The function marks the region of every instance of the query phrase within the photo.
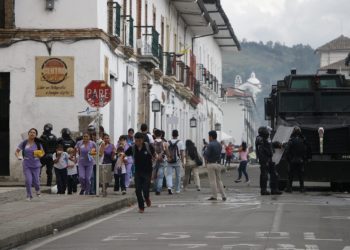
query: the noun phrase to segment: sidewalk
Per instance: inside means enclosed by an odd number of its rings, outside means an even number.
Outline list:
[[[55,228],[60,231],[97,217],[115,210],[130,206],[135,203],[134,189],[129,189],[127,195],[115,194],[112,193],[113,188],[109,188],[109,193],[107,197],[86,196],[74,195],[53,195],[43,193],[41,198],[35,198],[29,202],[25,200],[25,188],[12,188],[7,190],[4,188],[0,188],[0,224],[0,249],[10,249],[23,244],[27,243],[32,240],[52,234]]]

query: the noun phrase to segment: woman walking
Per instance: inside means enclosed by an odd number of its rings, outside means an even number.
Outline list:
[[[26,190],[27,194],[27,200],[29,201],[33,199],[32,192],[32,185],[34,185],[37,197],[40,197],[40,182],[39,178],[41,165],[40,159],[44,154],[43,147],[40,141],[37,137],[38,136],[38,132],[35,128],[31,128],[28,133],[28,138],[19,144],[15,153],[16,157],[20,160],[23,160],[23,171],[25,179]],[[22,154],[20,153],[22,150]]]
[[[200,191],[201,186],[200,185],[199,171],[199,167],[195,161],[199,158],[197,149],[194,143],[190,140],[188,140],[184,143],[186,144],[185,157],[186,161],[185,168],[185,174],[183,182],[183,189],[185,190],[189,182],[191,173],[192,172],[194,176],[194,181],[198,192],[199,191]]]
[[[238,170],[239,175],[237,180],[234,181],[237,183],[241,182],[242,174],[243,173],[245,177],[246,181],[244,182],[248,184],[250,183],[248,173],[247,175],[247,171],[248,157],[248,153],[247,146],[246,142],[242,142],[241,147],[240,145],[239,152],[240,164]]]
[[[78,163],[79,176],[79,180],[81,185],[81,190],[80,195],[89,195],[90,191],[90,187],[91,185],[90,181],[92,174],[94,164],[95,166],[95,161],[93,157],[94,156],[96,155],[96,143],[91,140],[90,141],[90,137],[88,133],[84,133],[83,138],[83,140],[78,142],[76,146],[76,149],[79,156]]]

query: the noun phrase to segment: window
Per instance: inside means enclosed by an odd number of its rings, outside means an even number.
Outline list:
[[[145,5],[145,26],[148,26],[148,4],[146,0]]]
[[[310,87],[310,79],[293,79],[291,84],[291,88],[294,89],[309,89]]]
[[[154,5],[153,7],[153,25],[156,30],[156,9]]]
[[[0,0],[0,28],[5,28],[5,5],[4,0]]]

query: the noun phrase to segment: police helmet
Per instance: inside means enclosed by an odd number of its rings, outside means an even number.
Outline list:
[[[259,136],[263,137],[264,138],[268,138],[268,137],[270,133],[267,127],[263,126],[261,127],[259,127],[258,132]]]
[[[48,123],[44,125],[44,131],[51,132],[53,129],[53,125],[50,123]]]
[[[70,136],[71,135],[71,131],[67,128],[63,128],[61,131],[62,136]]]
[[[293,130],[293,135],[301,135],[301,131],[300,127],[296,126],[295,126]]]
[[[96,132],[96,129],[94,125],[89,125],[88,127],[88,131],[89,133],[93,133]]]

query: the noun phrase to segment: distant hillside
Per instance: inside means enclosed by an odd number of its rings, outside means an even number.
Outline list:
[[[271,85],[275,83],[289,73],[292,68],[296,68],[298,73],[316,73],[319,66],[319,56],[314,53],[314,49],[307,45],[298,44],[291,47],[285,46],[278,42],[274,43],[270,41],[265,44],[261,42],[260,43],[243,41],[241,42],[242,50],[234,55],[224,55],[223,76],[223,82],[225,85],[229,84],[233,84],[236,75],[241,75],[244,82],[254,70],[258,79],[264,84],[263,89],[257,101],[257,106],[260,107],[259,110],[261,120],[263,120],[263,98],[268,96],[271,89]]]

